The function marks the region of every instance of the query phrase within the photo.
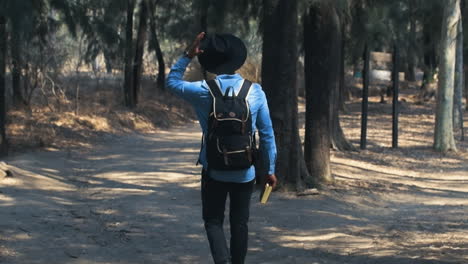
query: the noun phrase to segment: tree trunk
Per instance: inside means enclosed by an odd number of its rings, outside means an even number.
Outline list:
[[[465,68],[464,72],[465,76],[464,81],[465,97],[466,104],[465,108],[466,106],[465,110],[468,111],[468,67],[466,68]]]
[[[339,66],[338,72],[336,78],[332,79],[332,82],[336,82],[336,85],[332,84],[331,88],[330,107],[330,118],[331,144],[332,148],[340,151],[344,151],[351,150],[355,151],[356,149],[346,138],[343,132],[342,128],[340,124],[339,113],[340,109],[344,109],[345,101],[345,95],[347,92],[345,88],[345,83],[344,79],[345,75],[345,59],[344,61],[345,44],[344,40],[345,36],[344,31],[345,31],[344,24],[340,22],[338,30],[339,32],[339,36],[337,41],[339,42],[339,48],[335,58],[339,61],[336,62]]]
[[[410,27],[409,42],[407,50],[407,68],[405,74],[405,79],[412,82],[416,81],[415,62],[416,59],[415,54],[414,48],[416,44],[416,27],[415,4],[415,0],[410,0],[409,3]]]
[[[156,26],[156,21],[154,16],[155,8],[153,1],[148,1],[150,19],[150,27],[151,35],[150,48],[154,50],[157,58],[158,64],[158,66],[157,87],[161,89],[165,89],[165,64],[163,55],[157,35]]]
[[[437,98],[435,131],[434,136],[434,149],[441,152],[452,151],[457,151],[453,133],[453,107],[454,85],[456,53],[457,24],[460,18],[460,0],[447,0],[444,10],[444,16],[441,34],[441,54],[439,66],[440,71],[439,78]]]
[[[414,59],[415,59],[411,52],[407,56],[407,69],[405,73],[405,80],[408,81],[412,82],[416,81],[416,75]]]
[[[112,59],[111,55],[108,51],[104,50],[104,57],[106,68],[106,72],[109,74],[113,73],[112,72]]]
[[[339,94],[339,110],[345,111],[344,110],[346,109],[345,104],[347,100],[348,102],[351,98],[351,95],[348,87],[349,87],[345,82],[346,73],[345,70],[345,63],[346,41],[346,24],[343,19],[342,23],[341,24],[341,47],[340,52],[341,50],[340,67],[340,73]]]
[[[298,127],[298,109],[296,80],[297,50],[297,0],[263,0],[264,13],[263,22],[263,45],[262,68],[262,85],[266,93],[269,105],[274,107],[270,108],[271,116],[275,132],[276,142],[278,151],[276,172],[280,182],[286,185],[293,186],[299,190],[303,188],[304,181],[310,176],[306,173]]]
[[[361,118],[361,127],[360,148],[365,150],[367,146],[367,132],[368,110],[368,96],[370,77],[370,49],[369,44],[366,44],[363,59],[364,63],[363,72],[363,81],[362,102],[361,107],[362,111]]]
[[[22,66],[21,47],[22,47],[21,43],[21,39],[19,34],[19,30],[13,27],[11,38],[11,44],[10,48],[11,52],[12,72],[11,71],[12,77],[13,103],[14,106],[18,107],[24,103],[23,94],[21,90],[21,80]]]
[[[330,121],[331,126],[330,128],[331,136],[330,134],[331,146],[332,148],[339,151],[355,151],[357,150],[347,139],[340,124],[339,111],[336,96],[333,90],[330,98],[332,102],[331,101],[330,108],[331,106]]]
[[[200,4],[201,3],[198,10],[200,27],[200,32],[204,32],[208,34],[208,12],[211,2],[210,0],[200,0]],[[207,80],[208,78],[207,72],[202,66],[202,74],[204,79]]]
[[[226,23],[227,7],[228,1],[224,0],[216,0],[218,1],[213,1],[213,7],[216,11],[212,17],[211,22],[210,24],[213,25],[213,28],[216,33],[223,33],[226,27]]]
[[[400,64],[399,45],[395,43],[394,46],[393,56],[392,83],[393,100],[392,101],[392,148],[398,148],[398,129],[399,107],[399,70]]]
[[[138,95],[140,88],[141,84],[141,80],[143,69],[143,61],[144,47],[147,37],[148,8],[146,2],[147,1],[140,1],[140,15],[139,20],[140,18],[139,24],[136,43],[136,48],[134,61],[133,68],[133,95],[135,106],[138,102]]]
[[[7,154],[7,150],[6,131],[5,127],[6,119],[6,111],[5,88],[5,83],[6,61],[6,21],[5,17],[0,16],[0,156],[3,156]]]
[[[464,64],[466,64],[468,60],[468,51],[464,49],[463,52],[463,56],[464,66],[463,70],[464,74],[463,84],[464,88],[464,92],[466,103],[465,108],[468,112],[468,66]],[[462,30],[463,32],[463,28],[468,28],[467,22],[468,14],[467,1],[465,0],[461,2],[462,22],[464,23],[462,26]],[[462,131],[462,140],[464,140],[464,131]]]
[[[136,104],[134,97],[133,76],[132,72],[133,68],[132,66],[133,60],[133,17],[135,2],[135,0],[127,0],[127,11],[126,32],[125,55],[125,64],[124,91],[125,105],[128,107],[134,107]]]
[[[331,143],[330,132],[330,110],[332,97],[336,92],[338,86],[340,61],[339,55],[341,34],[339,20],[336,10],[330,2],[320,1],[311,5],[304,15],[304,37],[305,59],[306,99],[306,121],[305,144],[305,158],[308,169],[313,178],[315,183],[324,184],[334,183],[334,179],[330,167],[330,147]]]
[[[200,31],[203,32],[207,32],[208,30],[208,10],[210,6],[211,1],[209,0],[200,0],[199,4],[198,15]]]
[[[357,76],[357,73],[361,71],[362,69],[359,62],[361,61],[362,55],[364,51],[365,45],[368,37],[366,27],[367,21],[366,9],[368,8],[367,4],[365,0],[355,0],[351,2],[351,12],[352,22],[350,26],[350,33],[351,37],[349,40],[351,45],[353,46],[351,50],[351,54],[353,69],[353,76]]]
[[[463,106],[462,102],[463,94],[463,77],[464,79],[463,70],[463,26],[460,20],[458,24],[457,34],[456,61],[455,79],[454,94],[453,122],[454,129],[455,131],[460,130],[461,133],[463,133]]]
[[[434,82],[434,75],[437,65],[437,59],[436,48],[437,40],[433,36],[433,28],[430,19],[426,17],[423,27],[423,35],[424,57],[424,68],[423,83],[421,89],[425,88],[430,84]]]

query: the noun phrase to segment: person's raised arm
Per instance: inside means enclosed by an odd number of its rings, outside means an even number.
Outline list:
[[[198,96],[204,92],[200,90],[200,82],[188,82],[183,80],[183,76],[188,65],[191,61],[191,59],[197,56],[203,52],[200,48],[200,42],[204,37],[206,33],[202,32],[197,35],[194,41],[185,51],[184,55],[173,65],[169,74],[166,81],[166,87],[173,92],[178,95],[187,100],[191,100],[194,96]]]
[[[202,32],[198,34],[192,44],[187,48],[185,52],[186,56],[190,58],[191,59],[197,56],[202,53],[203,53],[203,50],[200,49],[200,45],[201,41],[205,36],[205,32]]]

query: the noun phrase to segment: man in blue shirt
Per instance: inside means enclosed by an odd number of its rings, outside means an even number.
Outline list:
[[[255,176],[255,166],[241,170],[215,170],[208,167],[206,144],[203,144],[199,156],[199,162],[203,165],[202,180],[202,195],[203,217],[212,255],[215,263],[244,263],[247,250],[249,210],[251,196],[254,188]],[[208,122],[209,116],[212,111],[213,99],[206,81],[189,82],[182,80],[186,68],[193,58],[198,56],[201,64],[207,71],[217,74],[216,81],[217,85],[223,94],[228,90],[233,89],[233,94],[238,94],[244,81],[241,75],[234,73],[244,64],[247,54],[245,46],[239,38],[229,34],[215,34],[208,37],[202,32],[196,38],[192,45],[186,50],[184,55],[174,64],[167,78],[167,87],[176,94],[194,106],[204,136],[208,134]],[[267,182],[275,188],[277,181],[275,174],[276,148],[273,129],[265,94],[259,84],[255,83],[251,86],[247,99],[252,122],[252,132],[258,132],[260,140],[261,152],[269,172],[265,177]],[[229,217],[231,230],[230,251],[228,249],[223,229],[224,213],[225,205],[228,193],[230,201],[230,213]]]

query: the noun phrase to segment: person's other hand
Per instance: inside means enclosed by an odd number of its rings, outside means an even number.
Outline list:
[[[272,185],[273,190],[276,187],[277,183],[277,179],[275,175],[276,174],[270,174],[266,176],[266,181],[271,187]]]
[[[200,32],[196,37],[194,41],[186,50],[186,54],[189,58],[193,58],[198,55],[204,52],[200,48],[200,44],[201,40],[205,37],[205,32]]]

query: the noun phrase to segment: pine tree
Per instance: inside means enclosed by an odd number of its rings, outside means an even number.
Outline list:
[[[315,183],[320,184],[334,183],[334,179],[331,173],[330,164],[330,147],[331,143],[330,134],[330,110],[332,95],[337,90],[339,83],[340,56],[338,51],[341,49],[341,37],[340,24],[337,12],[332,2],[320,1],[310,5],[304,16],[304,38],[305,60],[306,98],[306,122],[305,143],[304,150],[307,167]]]
[[[136,42],[134,63],[133,64],[133,99],[136,105],[138,102],[138,93],[139,93],[142,74],[143,68],[143,57],[145,44],[147,37],[148,10],[147,1],[141,1],[139,7],[139,22]]]
[[[453,132],[453,118],[452,120],[453,110],[454,80],[455,72],[457,33],[458,29],[457,24],[460,20],[460,0],[447,0],[444,9],[444,17],[442,25],[441,56],[439,66],[440,71],[439,78],[437,98],[436,117],[436,121],[434,137],[434,148],[435,150],[444,152],[457,150],[455,143]]]
[[[159,40],[157,32],[155,13],[156,8],[155,4],[153,0],[147,0],[147,4],[149,8],[150,26],[150,33],[149,48],[155,52],[157,58],[158,66],[157,87],[164,90],[165,82],[165,63],[163,53],[161,49]]]
[[[269,105],[274,106],[270,108],[271,116],[275,133],[276,141],[278,152],[276,172],[280,182],[284,184],[293,186],[299,190],[305,188],[304,183],[313,184],[309,180],[309,175],[306,169],[303,154],[301,141],[299,137],[298,124],[298,103],[297,98],[298,94],[296,86],[297,40],[297,0],[264,0],[263,5],[263,46],[262,69],[262,85],[267,96]]]
[[[134,55],[133,42],[133,19],[135,4],[135,0],[127,0],[127,18],[125,32],[125,64],[124,75],[125,73],[124,80],[124,93],[125,105],[130,108],[136,106],[136,102],[134,97],[135,93],[134,92],[133,71],[133,67],[132,67]]]
[[[5,125],[6,117],[6,111],[5,88],[5,78],[6,56],[6,21],[5,17],[0,14],[0,156],[7,155],[7,146]]]

